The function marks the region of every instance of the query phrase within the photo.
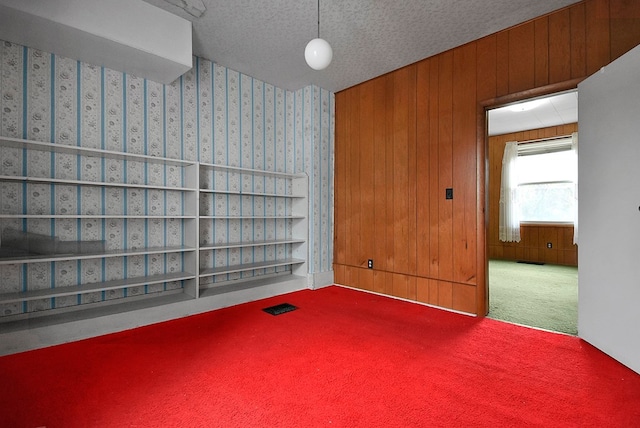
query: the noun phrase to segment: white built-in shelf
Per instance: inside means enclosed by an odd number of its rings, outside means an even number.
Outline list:
[[[262,170],[254,169],[232,166],[217,164],[209,163],[204,163],[200,162],[200,167],[206,169],[210,169],[216,171],[220,171],[234,173],[244,175],[255,175],[269,177],[273,177],[291,179],[305,177],[307,176],[305,174],[287,173],[283,172]]]
[[[62,178],[43,172],[34,175],[6,172],[0,176],[0,181],[5,183],[74,186],[80,190],[86,188],[118,189],[125,192],[129,202],[136,201],[136,209],[114,209],[110,206],[94,209],[78,204],[77,209],[62,213],[58,209],[46,214],[37,209],[20,213],[11,210],[22,210],[22,207],[4,207],[4,213],[0,213],[0,221],[11,220],[23,220],[22,230],[26,233],[40,233],[43,222],[27,222],[27,220],[45,220],[58,227],[54,220],[173,220],[182,222],[179,231],[181,236],[172,238],[185,245],[97,251],[94,245],[91,252],[82,252],[83,244],[94,241],[79,241],[76,249],[73,241],[68,243],[71,253],[53,252],[46,254],[25,255],[21,248],[3,247],[3,254],[9,256],[0,258],[0,265],[21,265],[78,260],[121,258],[136,256],[171,254],[179,256],[169,270],[177,269],[182,272],[146,276],[70,286],[56,287],[55,269],[52,265],[48,274],[52,276],[52,287],[42,290],[28,288],[24,291],[6,293],[7,287],[0,287],[0,303],[12,303],[148,285],[169,282],[182,282],[181,288],[149,293],[149,298],[155,298],[160,294],[181,292],[191,298],[197,297],[198,277],[196,273],[198,269],[198,162],[60,144],[32,141],[15,138],[0,137],[0,148],[6,150],[16,149],[24,151],[23,161],[30,159],[27,153],[37,151],[51,154],[76,156],[75,162],[78,167],[88,160],[102,161],[103,177],[107,169],[105,161],[125,172],[120,176],[86,180],[69,176]],[[178,204],[175,210],[179,213],[147,214],[149,207],[147,191],[160,191],[176,197],[172,200],[167,198],[163,203]],[[152,166],[164,166],[169,168],[156,168],[160,175],[149,183],[134,174],[127,179],[127,167],[136,163],[145,168]],[[61,311],[85,310],[85,303],[69,307],[38,310],[37,316],[50,312],[55,314]],[[146,298],[146,294],[141,296],[137,295],[102,303],[112,305],[125,304],[132,299]],[[32,312],[21,312],[0,317],[0,321],[17,319],[36,314]],[[105,247],[118,246],[119,242],[110,242],[108,235],[103,242]],[[140,228],[139,233],[156,233],[155,229]],[[52,242],[66,243],[51,236]],[[15,223],[9,223],[11,228],[16,228]],[[11,256],[13,251],[20,256]],[[167,185],[168,181],[176,185]],[[141,190],[136,193],[129,190]],[[147,235],[145,239],[151,241]]]
[[[162,274],[116,280],[72,286],[33,290],[22,292],[4,293],[0,294],[0,304],[59,297],[102,291],[113,290],[138,286],[177,281],[194,279],[196,275],[184,272],[174,273]]]
[[[31,150],[36,150],[50,152],[112,159],[119,160],[124,160],[155,164],[173,165],[182,167],[195,164],[195,162],[175,159],[165,158],[147,155],[117,152],[113,151],[60,144],[27,140],[9,137],[0,137],[0,147],[7,147]]]
[[[209,189],[200,189],[200,193],[224,194],[238,196],[247,196],[264,197],[287,198],[303,198],[306,196],[302,195],[281,194],[275,193],[251,192],[247,191],[225,190]]]
[[[106,182],[78,180],[51,178],[28,177],[22,176],[12,176],[0,175],[0,181],[9,181],[27,183],[50,184],[73,185],[102,187],[125,188],[137,189],[156,190],[181,192],[188,191],[196,192],[194,188],[164,186],[132,183]]]
[[[262,275],[258,275],[254,277],[230,280],[226,281],[218,281],[206,284],[200,287],[200,297],[212,297],[235,291],[245,290],[264,287],[273,286],[283,282],[294,281],[305,284],[306,278],[303,276],[292,274],[284,275],[274,274],[266,274]]]
[[[216,214],[214,206],[209,206],[209,213],[203,213],[207,204],[213,204],[211,198],[201,200],[207,203],[202,205],[199,219],[218,222],[269,220],[293,220],[292,224],[284,223],[277,223],[275,231],[279,239],[245,241],[237,242],[239,238],[225,242],[218,242],[200,245],[200,251],[222,251],[232,249],[250,250],[256,247],[265,247],[282,245],[286,247],[280,258],[269,256],[272,260],[228,266],[200,267],[200,295],[211,296],[243,289],[268,286],[278,282],[283,278],[289,278],[304,284],[307,271],[306,267],[308,224],[306,220],[308,208],[307,196],[308,190],[308,180],[306,174],[295,174],[242,168],[211,164],[200,164],[200,168],[225,174],[227,178],[247,176],[271,178],[280,180],[277,186],[280,190],[258,191],[207,188],[206,180],[201,180],[200,196],[224,195],[237,197],[227,199],[226,214]],[[281,213],[266,214],[263,208],[247,211],[241,208],[243,200],[237,196],[251,198],[274,198],[283,201],[286,205]],[[207,278],[235,273],[248,273],[247,277],[220,280],[219,276],[214,283],[208,283]],[[289,267],[289,269],[264,274],[263,269]],[[200,228],[213,227],[211,223],[200,222]],[[245,214],[227,214],[231,212]]]
[[[245,215],[247,216],[239,215],[235,215],[231,216],[227,215],[201,215],[199,219],[225,219],[229,220],[242,219],[303,219],[306,217],[302,215]]]
[[[192,252],[196,251],[196,247],[176,246],[168,246],[166,247],[152,247],[124,250],[107,250],[103,252],[68,254],[33,255],[17,257],[0,258],[0,265],[22,263],[31,263],[54,262],[70,260],[82,260],[106,258],[135,256],[160,254],[179,253]]]
[[[240,242],[228,242],[213,244],[200,244],[200,250],[214,250],[234,248],[254,247],[261,246],[277,245],[290,244],[297,244],[304,243],[306,240],[293,238],[291,239],[267,240],[262,241]]]
[[[193,215],[137,215],[115,214],[98,215],[88,214],[0,214],[0,218],[11,219],[194,219],[197,217]]]
[[[252,263],[237,265],[203,269],[199,272],[201,277],[220,275],[227,274],[250,271],[254,270],[271,268],[285,266],[289,266],[306,263],[306,261],[302,259],[298,259],[290,258],[290,259],[267,261]]]
[[[92,252],[81,252],[82,245],[67,247],[78,253],[58,253],[39,255],[19,255],[0,258],[0,266],[14,276],[19,271],[21,276],[48,269],[52,286],[44,289],[31,289],[24,278],[25,291],[15,291],[17,284],[4,284],[0,277],[0,304],[10,304],[11,314],[0,316],[0,327],[29,318],[66,317],[66,313],[106,312],[117,313],[116,306],[132,311],[147,307],[156,307],[149,301],[173,303],[256,287],[288,287],[302,288],[306,286],[308,246],[308,176],[303,173],[289,173],[175,159],[4,137],[0,137],[0,148],[23,150],[23,161],[27,159],[27,151],[79,156],[70,160],[79,166],[92,157],[90,164],[101,163],[102,177],[65,175],[47,177],[46,166],[39,174],[37,168],[3,170],[0,176],[3,192],[9,192],[18,185],[26,189],[29,184],[71,186],[81,188],[120,189],[128,198],[124,205],[136,209],[105,206],[96,208],[88,206],[85,199],[69,212],[53,207],[50,214],[42,214],[47,208],[31,206],[26,199],[21,206],[5,207],[0,215],[0,225],[28,233],[57,235],[60,227],[68,224],[59,220],[78,220],[76,227],[81,230],[86,220],[117,219],[121,220],[174,219],[180,222],[171,232],[182,236],[172,236],[173,246],[95,251],[96,246],[87,246]],[[56,287],[56,262],[80,260],[102,260],[102,266],[119,265],[119,260],[104,261],[110,259],[141,256],[171,254],[166,267],[180,272]],[[16,303],[147,285],[179,282],[166,290],[130,294],[121,298],[54,308],[36,309]],[[258,240],[247,242],[245,233],[231,233],[227,241],[199,245],[200,236],[222,236],[210,232],[225,222],[235,228],[237,221],[277,220],[258,224],[262,229]],[[213,252],[244,248],[245,257],[257,247],[265,247],[263,257],[272,260],[228,266],[215,265],[213,259],[200,255],[205,251]],[[163,203],[175,204],[178,214],[148,215],[150,208],[147,190],[168,192]],[[247,212],[247,199],[266,205],[264,198],[271,198],[277,208],[268,210],[279,214],[266,214],[264,207]],[[256,177],[266,178],[261,190],[231,190],[247,188],[247,181]],[[227,195],[226,208],[215,211],[214,202],[217,195]],[[120,246],[117,235],[104,237],[105,248]],[[141,169],[156,165],[149,180],[140,177]],[[220,187],[219,175],[227,177],[227,189],[207,188],[207,184]],[[105,177],[107,165],[125,173]],[[139,233],[158,233],[155,229],[141,228]],[[208,303],[194,303],[194,307],[208,307]],[[11,254],[11,248],[3,248],[3,255]],[[146,235],[145,242],[159,242]],[[245,273],[238,278],[224,274]],[[39,159],[49,162],[46,155],[39,155]],[[217,212],[232,213],[227,215],[207,214]],[[263,239],[268,236],[278,236],[278,239]],[[158,164],[172,168],[157,168]],[[6,265],[26,265],[18,268]],[[126,174],[133,167],[133,174]],[[23,220],[19,227],[16,220]]]

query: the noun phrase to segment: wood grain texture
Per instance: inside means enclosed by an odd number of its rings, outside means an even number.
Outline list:
[[[584,3],[579,3],[569,9],[570,13],[570,19],[571,25],[570,29],[571,47],[571,78],[578,78],[586,75],[586,8]]]
[[[535,26],[534,22],[529,22],[513,28],[511,31],[507,32],[509,40],[508,45],[508,67],[509,83],[508,88],[510,93],[516,93],[534,86],[535,74]]]
[[[335,140],[334,189],[342,189],[334,193],[334,249],[333,260],[336,265],[343,265],[347,263],[346,255],[347,237],[347,192],[343,190],[347,188],[346,182],[347,158],[348,137],[347,128],[349,120],[348,110],[350,103],[347,102],[349,92],[343,91],[335,95],[336,102],[335,109]],[[344,275],[344,269],[341,274]]]
[[[476,163],[476,112],[477,106],[467,101],[476,95],[476,44],[468,44],[453,51],[453,80],[455,84],[453,88],[453,118],[452,151],[453,185],[454,191],[452,221],[453,249],[453,282],[476,284],[476,234],[472,232],[476,231],[476,182],[477,178]]]
[[[416,277],[416,301],[423,303],[430,304],[429,295],[429,279],[422,277]]]
[[[497,97],[497,91],[496,87],[497,81],[496,67],[497,61],[497,35],[492,35],[481,39],[476,42],[477,60],[476,71],[477,91],[476,100],[483,100]]]
[[[442,201],[440,192],[439,175],[440,162],[439,157],[439,128],[438,124],[439,112],[439,100],[437,87],[439,87],[439,66],[440,58],[436,57],[429,60],[430,72],[429,115],[430,132],[429,147],[429,158],[430,162],[429,175],[429,213],[430,211],[429,220],[429,277],[436,278],[440,277],[439,266],[440,261],[439,246],[439,206]]]
[[[375,200],[374,177],[374,160],[375,154],[370,148],[374,139],[374,102],[375,86],[374,81],[368,81],[360,89],[360,96],[359,143],[358,147],[359,163],[359,181],[358,185],[360,200],[359,210],[360,214],[360,227],[359,231],[360,241],[359,266],[366,268],[368,259],[373,259],[377,236],[372,231],[375,225],[375,217],[374,204]]]
[[[569,9],[563,9],[549,16],[549,83],[555,83],[565,81],[571,79],[571,34],[570,30],[571,22],[571,15]]]
[[[549,84],[549,20],[547,16],[534,21],[534,87],[541,87]]]
[[[374,279],[373,270],[367,269],[358,269],[358,280],[355,286],[361,289],[369,291],[374,291]]]
[[[493,236],[496,229],[493,181],[500,169],[490,161],[487,166],[488,184],[484,184],[484,155],[491,159],[495,149],[485,138],[484,108],[570,88],[640,42],[640,2],[629,0],[587,0],[424,60],[336,94],[335,228],[334,261],[345,281],[358,280],[350,268],[361,268],[368,258],[375,258],[372,276],[372,287],[377,292],[413,296],[407,278],[415,278],[415,299],[444,307],[469,308],[475,298],[475,312],[483,316],[486,304],[486,256],[515,257],[536,257],[568,264],[578,262],[574,244],[567,244],[567,230],[525,232],[527,246],[500,245]],[[515,139],[531,139],[536,135],[549,136],[554,132],[571,133],[565,128],[561,130],[526,131]],[[558,240],[551,253],[545,251],[545,238]],[[455,188],[453,202],[444,198],[447,187]],[[489,202],[487,207],[482,206],[485,193]],[[362,150],[371,150],[373,156],[363,155]]]
[[[386,257],[386,270],[390,272],[395,271],[395,262],[396,256],[395,252],[394,207],[394,192],[395,188],[394,177],[394,136],[393,132],[394,126],[394,116],[393,101],[394,85],[393,74],[386,75],[386,84],[388,88],[387,97],[385,101],[386,111],[386,115],[385,119],[387,132],[385,136],[385,169],[386,179],[385,183],[386,201],[385,209],[386,215],[386,227],[385,229],[386,237],[385,241],[387,250]]]
[[[416,275],[426,277],[430,275],[430,196],[430,149],[429,145],[430,131],[429,101],[430,83],[430,64],[426,60],[417,64],[416,75],[416,115],[417,119],[416,130],[416,232]]]
[[[374,218],[373,233],[375,237],[374,248],[372,249],[374,265],[377,269],[387,270],[387,255],[390,251],[388,247],[387,235],[386,231],[388,223],[386,207],[387,199],[390,195],[387,191],[386,158],[387,134],[387,101],[389,94],[388,78],[384,76],[374,80],[374,98],[373,143],[371,149],[374,159],[373,171],[374,177],[373,181],[374,201],[373,212]]]
[[[463,312],[470,313],[474,313],[476,309],[476,287],[469,285],[457,283],[452,283],[452,309]]]
[[[611,53],[611,60],[618,58],[639,44],[640,36],[640,1],[636,0],[612,0],[610,3],[610,31]]]
[[[505,31],[497,34],[496,67],[496,87],[497,89],[496,96],[503,96],[509,93],[509,54],[510,50],[509,43],[509,32]]]
[[[438,216],[438,231],[439,277],[451,281],[453,277],[453,200],[445,200],[445,189],[453,187],[453,55],[453,51],[448,51],[440,56],[439,67],[438,108],[438,143],[439,157],[438,190],[434,197],[440,200]],[[454,190],[454,196],[463,189]]]

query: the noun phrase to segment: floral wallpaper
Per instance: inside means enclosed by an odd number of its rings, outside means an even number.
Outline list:
[[[0,135],[114,151],[292,173],[305,172],[309,175],[309,269],[311,273],[332,271],[334,94],[312,85],[292,93],[200,58],[194,58],[194,68],[169,86],[0,40]],[[54,184],[1,182],[0,187],[0,213],[41,214],[112,214],[178,216],[190,210],[180,191]],[[173,187],[184,186],[184,171],[178,166],[94,158],[0,147],[0,175],[7,175],[146,184]],[[60,262],[0,265],[1,293],[109,280],[181,270],[183,262],[181,253]],[[13,229],[52,236],[62,240],[104,241],[107,250],[183,245],[185,237],[183,222],[179,218],[109,219],[1,219],[0,230]],[[201,221],[200,243],[283,238],[291,220],[259,219]],[[206,214],[280,214],[290,212],[292,202],[277,198],[207,194],[199,207]],[[33,301],[26,304],[3,305],[0,315],[86,303],[182,287],[178,282]],[[272,192],[284,190],[288,184],[285,179],[231,174],[203,169],[200,180],[216,188]],[[284,245],[202,252],[202,268],[268,260],[287,254],[291,249]]]

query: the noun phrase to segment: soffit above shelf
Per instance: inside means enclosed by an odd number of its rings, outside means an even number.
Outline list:
[[[161,83],[167,84],[173,82],[192,67],[192,27],[191,22],[140,0],[0,0],[0,39],[52,53],[90,64],[104,67]]]

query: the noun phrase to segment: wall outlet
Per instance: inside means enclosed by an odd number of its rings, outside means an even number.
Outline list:
[[[373,261],[372,259],[368,259],[368,269],[373,269]]]
[[[547,247],[548,249],[552,249],[552,244],[551,242],[547,242]]]

